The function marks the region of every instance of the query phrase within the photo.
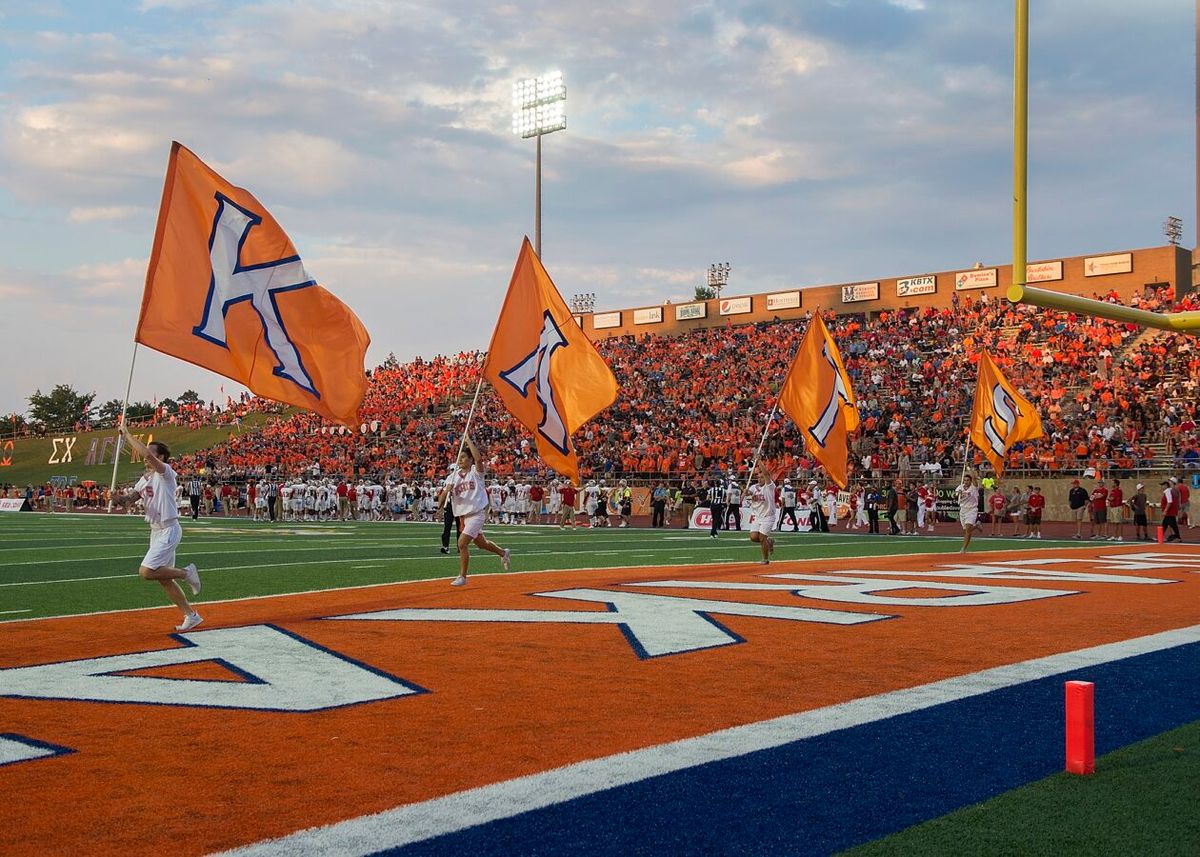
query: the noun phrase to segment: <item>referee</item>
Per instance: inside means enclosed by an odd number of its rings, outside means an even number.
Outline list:
[[[203,491],[203,481],[197,476],[193,476],[189,482],[189,486],[188,491],[193,521],[198,519]]]
[[[714,539],[718,537],[717,532],[723,522],[725,514],[725,490],[719,480],[712,480],[706,495],[707,504],[710,510],[711,524],[710,537]]]
[[[443,521],[444,525],[441,537],[441,544],[440,553],[449,554],[450,535],[451,525],[456,528],[456,542],[461,533],[461,519],[455,516],[448,495],[451,484],[458,469],[457,463],[452,463],[449,467],[448,473],[438,494],[437,501],[439,507],[443,509]]]

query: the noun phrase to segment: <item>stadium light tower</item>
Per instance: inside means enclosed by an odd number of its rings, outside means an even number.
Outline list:
[[[710,264],[708,270],[707,285],[714,290],[718,299],[720,298],[721,291],[728,283],[731,266],[728,262]]]
[[[535,206],[535,249],[540,259],[542,253],[541,232],[541,181],[542,135],[565,129],[566,125],[565,104],[566,94],[562,71],[551,71],[539,77],[518,80],[513,87],[513,133],[525,139],[536,137]]]

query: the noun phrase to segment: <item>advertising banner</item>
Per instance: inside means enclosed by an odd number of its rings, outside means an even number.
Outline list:
[[[1063,261],[1051,261],[1027,264],[1026,269],[1027,273],[1026,278],[1027,283],[1045,282],[1063,280]]]
[[[956,291],[979,289],[998,286],[998,269],[994,268],[978,269],[955,273],[955,287]]]
[[[702,302],[678,305],[676,305],[676,321],[703,319],[706,318],[707,310],[707,304]]]
[[[1087,277],[1099,276],[1132,272],[1132,253],[1123,253],[1103,256],[1084,258],[1084,272]]]
[[[660,306],[634,310],[634,325],[640,325],[658,323],[663,322],[663,308]]]
[[[932,275],[907,278],[898,280],[896,284],[896,293],[898,297],[907,297],[921,295],[932,294],[936,293],[936,277]]]
[[[752,310],[752,297],[740,297],[742,298],[723,299],[720,303],[720,316],[726,316],[750,313]]]
[[[801,305],[801,295],[799,290],[766,295],[766,310],[771,311],[799,308]]]
[[[601,313],[593,315],[593,329],[607,329],[621,327],[622,312],[618,311],[615,312]]]
[[[876,282],[864,283],[842,286],[841,291],[841,299],[843,303],[851,303],[878,299],[879,295],[879,284],[877,280]]]

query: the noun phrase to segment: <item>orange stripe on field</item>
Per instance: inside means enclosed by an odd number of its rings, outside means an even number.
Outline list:
[[[742,644],[641,661],[617,627],[606,625],[356,621],[319,621],[319,617],[405,607],[603,611],[597,603],[530,597],[530,593],[668,579],[783,583],[760,575],[858,569],[930,570],[965,558],[933,555],[907,558],[844,558],[815,563],[579,571],[474,577],[464,590],[441,581],[209,605],[201,630],[269,623],[432,692],[309,714],[0,698],[2,730],[73,748],[70,756],[0,767],[0,852],[179,854],[208,852],[560,766],[1046,655],[1200,623],[1200,575],[1193,571],[1108,572],[1178,580],[1166,585],[991,580],[990,585],[1079,590],[1081,595],[992,607],[872,607],[803,599],[782,591],[620,588],[627,592],[898,615],[897,619],[847,627],[720,615],[719,623],[746,640]],[[167,610],[47,620],[0,627],[0,669],[176,646],[166,635],[178,615]],[[1200,559],[1200,552],[1154,547],[995,554],[994,561],[1115,555],[1144,551]],[[923,590],[918,581],[902,597],[944,593]],[[1062,570],[1090,571],[1088,564],[1065,563]],[[987,562],[988,554],[970,554],[970,563]]]

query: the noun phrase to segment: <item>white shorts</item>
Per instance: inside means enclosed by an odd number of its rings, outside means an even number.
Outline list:
[[[750,526],[750,532],[753,533],[757,532],[763,535],[769,536],[773,529],[774,521],[769,517],[760,519],[758,517]]]
[[[960,514],[960,522],[963,527],[976,525],[978,516],[977,513],[971,514]]]
[[[467,536],[473,539],[482,534],[486,516],[486,510],[480,510],[471,514],[462,516],[462,534]]]
[[[176,551],[183,533],[177,519],[170,524],[160,529],[151,529],[149,550],[142,561],[140,566],[151,569],[156,569],[164,567],[174,567]]]
[[[266,499],[262,497],[257,497],[255,500],[255,508],[260,509],[266,509],[267,505]]]

